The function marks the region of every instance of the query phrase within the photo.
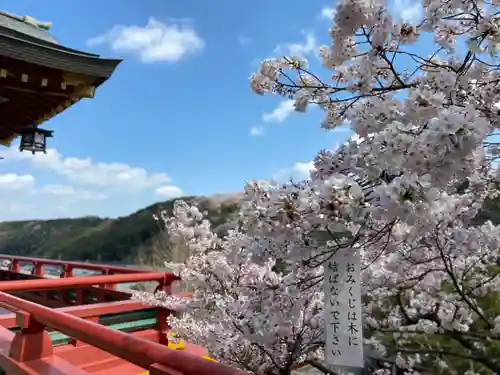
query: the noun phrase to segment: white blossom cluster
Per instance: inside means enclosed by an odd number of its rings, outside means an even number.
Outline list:
[[[254,183],[247,184],[238,222],[228,235],[219,239],[198,209],[177,201],[172,218],[164,218],[169,234],[186,242],[194,253],[179,272],[196,290],[191,302],[183,301],[184,313],[170,321],[175,332],[207,347],[219,361],[262,375],[289,374],[298,363],[321,360],[324,343],[323,293],[323,266],[340,248],[356,248],[362,254],[366,342],[411,374],[428,373],[461,375],[500,374],[500,227],[488,222],[482,224],[476,219],[486,199],[496,199],[499,175],[495,164],[500,152],[494,136],[500,125],[500,65],[497,54],[500,37],[500,2],[496,0],[423,0],[424,19],[416,25],[398,22],[383,0],[339,0],[331,30],[331,44],[320,48],[325,78],[308,70],[308,61],[292,56],[266,60],[249,81],[256,94],[275,94],[294,98],[297,111],[305,111],[311,106],[319,106],[326,114],[321,126],[330,130],[348,121],[355,135],[338,151],[321,150],[315,158],[315,169],[309,181],[264,187]],[[434,43],[435,49],[429,56],[420,55],[416,43]],[[172,307],[169,297],[144,295],[140,298]]]

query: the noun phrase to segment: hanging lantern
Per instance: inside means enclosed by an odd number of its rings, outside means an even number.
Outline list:
[[[37,152],[41,152],[46,153],[46,138],[51,137],[53,132],[48,130],[42,129],[35,126],[34,127],[26,129],[22,132],[21,137],[21,141],[19,149],[21,152],[25,150],[30,151],[34,154]]]

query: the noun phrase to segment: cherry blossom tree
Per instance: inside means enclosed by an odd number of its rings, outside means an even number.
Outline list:
[[[495,132],[500,125],[500,73],[497,49],[500,38],[500,5],[499,1],[449,0],[425,0],[420,24],[401,23],[382,0],[339,0],[330,33],[332,43],[319,49],[322,67],[313,71],[305,57],[293,56],[265,60],[250,80],[252,89],[259,95],[273,94],[294,100],[296,111],[321,110],[325,114],[322,127],[330,130],[347,123],[355,134],[339,150],[320,150],[315,158],[310,180],[296,183],[262,185],[255,183],[247,184],[238,222],[227,236],[218,238],[197,209],[179,201],[171,218],[163,216],[170,235],[185,240],[194,253],[178,272],[197,288],[193,299],[187,303],[164,295],[140,295],[143,300],[184,309],[184,313],[170,322],[176,332],[208,347],[218,360],[260,374],[288,374],[297,364],[308,362],[320,367],[324,342],[323,292],[323,267],[341,248],[359,252],[362,256],[366,344],[373,346],[384,358],[413,373],[454,374],[500,374],[500,228],[489,222],[479,223],[475,218],[486,200],[497,198],[498,172],[495,164],[499,151]]]
[[[161,293],[154,295],[147,293],[137,293],[135,297],[153,304],[165,306],[183,313],[179,316],[169,318],[172,329],[179,336],[207,347],[212,357],[229,365],[245,369],[257,374],[288,374],[297,364],[308,363],[320,368],[325,367],[316,361],[321,358],[324,344],[322,323],[323,301],[320,278],[322,269],[307,270],[309,274],[316,273],[318,278],[305,292],[297,283],[296,275],[292,275],[282,267],[279,273],[276,268],[277,261],[273,259],[258,263],[251,260],[250,255],[251,247],[266,246],[274,240],[270,238],[261,240],[244,232],[242,219],[223,239],[212,232],[210,225],[198,208],[179,200],[174,204],[173,217],[162,216],[171,237],[187,244],[193,254],[184,264],[165,263],[167,267],[180,273],[183,280],[191,285],[194,291],[192,299],[177,298]],[[252,184],[247,187],[245,200],[250,204],[255,203],[247,197],[263,193],[257,185]]]

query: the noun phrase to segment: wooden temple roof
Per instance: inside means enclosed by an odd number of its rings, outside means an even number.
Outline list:
[[[97,87],[103,83],[111,76],[121,60],[103,58],[98,55],[76,50],[63,46],[47,31],[35,24],[33,18],[21,17],[0,11],[0,143],[7,144],[24,129],[33,125],[39,125],[83,98],[92,98]]]

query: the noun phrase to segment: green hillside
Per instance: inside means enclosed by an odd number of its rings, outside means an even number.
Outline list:
[[[137,264],[160,265],[172,255],[172,246],[161,232],[162,228],[158,221],[154,220],[153,215],[164,209],[171,212],[174,200],[170,200],[147,207],[128,216],[115,219],[106,219],[95,217],[87,217],[74,219],[4,222],[0,224],[0,253],[45,258],[82,261],[86,260],[107,263],[115,262]],[[237,216],[239,195],[220,195],[212,197],[186,197],[182,199],[192,202],[196,201],[201,209],[208,212],[208,217],[216,231],[224,231],[232,218]],[[477,218],[477,223],[490,219],[496,224],[500,224],[500,199],[488,203]],[[176,248],[174,252],[176,258],[182,258],[185,250]]]
[[[27,256],[69,260],[136,263],[140,252],[140,259],[146,259],[151,258],[154,246],[161,234],[161,224],[153,218],[153,214],[157,214],[164,209],[171,211],[174,200],[153,205],[136,212],[128,216],[115,219],[105,219],[94,217],[88,217],[73,219],[67,219],[7,222],[0,223],[0,253]],[[210,221],[217,228],[228,222],[237,212],[237,200],[232,196],[218,196],[217,199],[189,197],[182,198],[189,201],[196,201],[201,209],[208,212]]]

